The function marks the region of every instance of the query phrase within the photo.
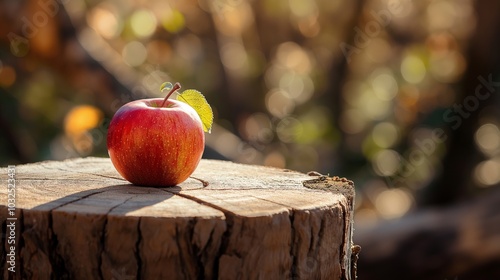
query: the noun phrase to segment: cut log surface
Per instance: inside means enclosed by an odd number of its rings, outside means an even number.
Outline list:
[[[14,214],[8,211],[6,183],[0,190],[0,219],[2,226],[1,266],[3,278],[52,279],[351,279],[352,225],[354,189],[351,182],[344,179],[319,176],[314,177],[294,171],[258,166],[243,165],[225,161],[202,160],[192,177],[175,187],[157,188],[134,186],[119,176],[108,158],[86,158],[63,161],[51,161],[15,166],[16,189]],[[9,270],[10,234],[15,240],[15,274]],[[6,182],[8,168],[0,168],[2,182]],[[11,231],[11,223],[15,223],[15,231]]]

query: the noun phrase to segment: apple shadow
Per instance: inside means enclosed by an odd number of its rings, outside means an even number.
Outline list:
[[[119,184],[117,185],[111,185],[100,188],[90,189],[75,193],[70,194],[62,197],[39,205],[27,210],[42,211],[65,211],[76,214],[90,214],[105,215],[110,214],[119,215],[123,215],[140,209],[146,207],[161,203],[173,197],[175,193],[183,189],[177,186],[173,187],[154,187],[138,186],[131,184]]]
[[[123,279],[135,279],[140,270],[139,254],[144,243],[147,249],[148,239],[143,237],[144,233],[151,234],[162,229],[146,226],[151,223],[158,223],[164,225],[176,221],[169,218],[159,223],[162,213],[166,209],[164,205],[166,201],[177,195],[173,191],[183,189],[178,186],[167,189],[139,186],[128,184],[117,184],[77,192],[46,202],[35,207],[22,209],[19,221],[21,225],[21,232],[16,236],[19,247],[21,267],[18,273],[19,278],[30,278],[25,276],[37,271],[39,266],[37,262],[33,263],[29,260],[42,258],[44,265],[51,267],[50,272],[55,279],[69,278],[73,275],[99,275],[96,271],[101,271],[104,279],[115,278],[121,279],[115,275],[121,274],[132,277]],[[156,208],[149,209],[141,213],[132,214],[132,212],[154,205],[161,204]],[[97,259],[98,263],[87,261],[89,259]],[[125,252],[121,252],[119,248],[126,248]]]

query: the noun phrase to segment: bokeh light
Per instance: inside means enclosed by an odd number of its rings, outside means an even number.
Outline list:
[[[101,120],[103,116],[102,111],[95,107],[90,105],[80,105],[71,109],[66,115],[64,121],[64,130],[67,135],[71,137],[80,135],[89,130],[97,127]]]
[[[483,125],[476,131],[475,136],[475,140],[478,147],[487,155],[491,156],[496,154],[500,152],[500,131],[497,125],[490,123],[488,123]]]
[[[98,132],[99,137],[94,138],[90,131],[99,126],[103,118],[103,114],[101,110],[91,105],[78,105],[71,109],[66,115],[64,119],[64,130],[66,137],[71,144],[72,145],[67,144],[67,140],[60,139],[59,141],[63,141],[67,146],[65,150],[66,153],[74,149],[79,156],[86,156],[92,153],[95,145],[94,140],[104,141],[104,132]],[[54,147],[52,149],[53,153],[63,153]]]
[[[454,25],[456,17],[456,9],[452,2],[448,1],[437,1],[430,4],[427,9],[427,17],[430,30],[445,30],[450,28]]]
[[[374,157],[372,162],[374,171],[381,176],[390,176],[395,174],[400,166],[401,161],[400,156],[395,150],[386,149],[377,153]]]
[[[214,1],[212,8],[213,13],[215,13],[214,21],[216,25],[218,31],[225,35],[230,36],[236,36],[243,33],[254,21],[252,9],[248,3],[244,1],[239,1],[233,2],[234,4],[230,4],[222,2]]]
[[[280,140],[285,143],[291,143],[295,142],[298,137],[303,133],[303,129],[302,124],[299,120],[293,117],[286,117],[281,120],[277,125],[276,129],[277,135]]]
[[[402,75],[406,81],[413,84],[417,84],[421,82],[425,78],[426,72],[426,68],[424,62],[418,57],[414,55],[407,55],[403,60],[401,64],[401,71]]]
[[[409,211],[412,205],[412,199],[410,194],[406,191],[402,189],[389,189],[381,192],[377,197],[375,201],[375,206],[378,211],[383,218],[387,219],[391,219],[398,218],[402,216]]]
[[[273,115],[279,118],[282,118],[289,115],[293,111],[295,107],[295,103],[281,90],[274,89],[270,91],[266,94],[266,107],[269,112]]]
[[[252,141],[258,141],[262,143],[270,143],[273,137],[272,130],[272,125],[271,121],[267,115],[263,113],[254,113],[246,118],[245,120],[241,122],[242,126],[241,130],[243,134],[244,139]]]
[[[466,63],[464,57],[458,52],[454,51],[450,51],[445,53],[432,55],[430,59],[430,67],[429,71],[438,81],[450,83],[451,82],[455,82],[459,80],[465,70]]]
[[[276,57],[279,64],[300,74],[306,74],[310,72],[312,68],[312,62],[308,54],[304,51],[302,47],[293,42],[286,42],[279,45],[277,49]]]
[[[174,34],[180,32],[185,26],[185,18],[183,14],[180,11],[176,10],[170,10],[165,16],[162,21],[162,26],[169,32]]]
[[[392,100],[397,95],[399,87],[396,80],[389,69],[379,68],[372,73],[371,78],[371,85],[373,89],[376,96],[380,99],[386,101]]]
[[[136,11],[131,15],[130,22],[132,30],[136,36],[142,38],[151,36],[155,30],[157,26],[157,20],[154,14],[149,10],[141,9]]]
[[[9,87],[13,85],[15,83],[16,79],[16,73],[15,69],[9,66],[3,65],[5,66],[0,66],[0,87]]]
[[[228,69],[237,71],[242,69],[246,65],[247,61],[247,53],[244,48],[242,44],[232,42],[224,45],[221,49],[221,60],[225,67],[229,68]]]
[[[120,20],[117,16],[119,12],[112,6],[105,3],[95,7],[88,13],[87,18],[88,25],[92,28],[103,37],[107,39],[113,39],[118,35],[121,30],[121,24]]]
[[[475,169],[474,176],[475,180],[483,186],[491,186],[500,183],[500,159],[495,159],[484,161],[477,165]]]
[[[312,96],[314,91],[314,84],[309,76],[299,75],[294,72],[285,72],[279,80],[279,87],[288,98],[293,99],[296,103],[300,104],[304,103],[309,100]]]
[[[395,124],[388,122],[381,122],[374,126],[372,133],[373,140],[375,144],[382,148],[389,148],[396,144],[398,140],[398,135],[399,135],[397,126]]]
[[[269,166],[280,168],[285,168],[286,166],[286,159],[280,152],[274,151],[265,156],[264,165]]]
[[[145,60],[146,60],[147,56],[147,51],[145,47],[141,42],[137,41],[131,41],[125,45],[122,52],[122,56],[125,63],[129,65],[134,67],[142,65]]]

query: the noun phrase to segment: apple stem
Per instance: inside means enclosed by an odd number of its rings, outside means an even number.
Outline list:
[[[163,107],[170,96],[176,91],[181,88],[181,86],[179,82],[176,82],[172,88],[168,93],[164,99],[160,107]]]

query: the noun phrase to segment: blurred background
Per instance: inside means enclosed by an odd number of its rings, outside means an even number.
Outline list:
[[[205,95],[215,112],[215,126],[207,138],[205,157],[341,176],[353,180],[357,186],[354,242],[362,246],[358,267],[359,279],[500,279],[500,97],[500,2],[481,0],[359,0],[353,1],[323,0],[310,1],[290,0],[189,0],[183,1],[103,0],[28,0],[18,1],[0,0],[0,165],[93,156],[107,157],[106,134],[109,121],[120,106],[132,100],[163,96],[158,89],[164,81],[180,82],[184,89],[195,88]]]

